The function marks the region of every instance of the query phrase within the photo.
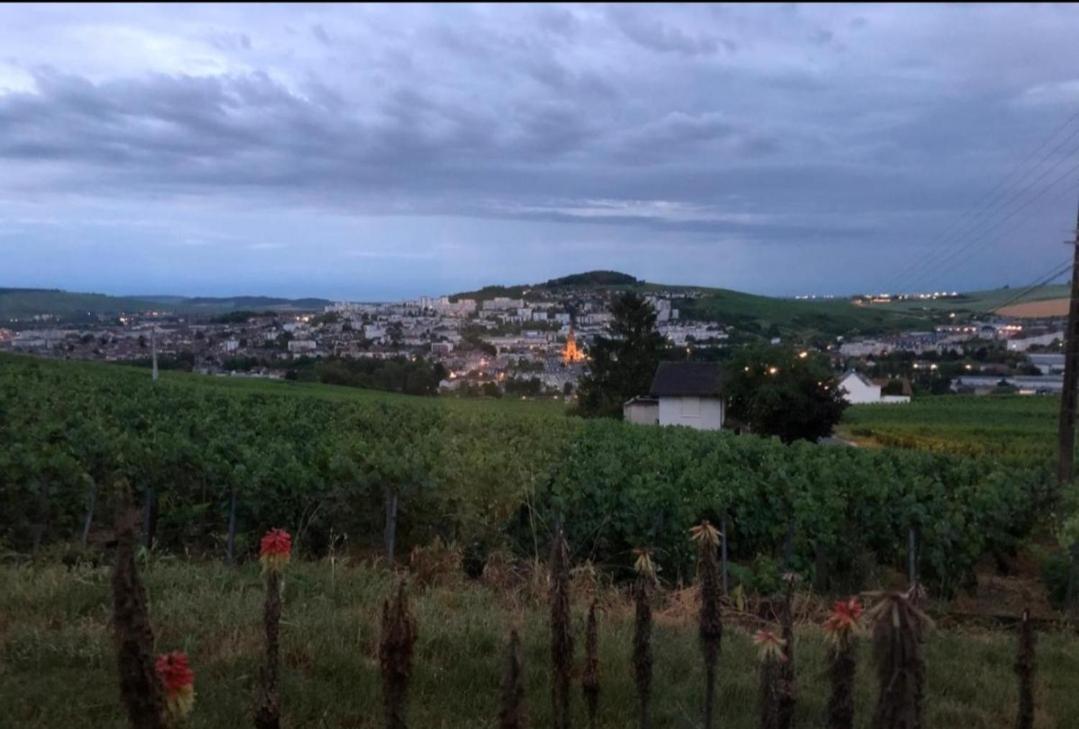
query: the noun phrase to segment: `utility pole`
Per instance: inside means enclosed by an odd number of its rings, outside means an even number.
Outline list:
[[[1073,475],[1075,440],[1075,424],[1079,378],[1079,214],[1077,214],[1077,222],[1073,247],[1073,260],[1068,319],[1065,335],[1065,365],[1058,426],[1058,464],[1057,475],[1058,485],[1063,486],[1071,482]]]

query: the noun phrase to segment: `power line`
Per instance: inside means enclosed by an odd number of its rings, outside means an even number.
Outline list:
[[[1032,172],[1043,164],[1079,134],[1078,126],[1066,137],[1039,159],[1033,167],[1016,177],[1017,173],[1043,149],[1047,147],[1066,128],[1079,118],[1078,111],[1058,127],[1004,177],[986,196],[982,203],[971,207],[955,219],[953,223],[931,241],[930,245],[951,240],[958,242],[968,235],[977,227],[978,223],[973,221],[967,232],[962,230],[966,218],[976,218],[986,213],[998,200],[1009,184],[1018,184]],[[899,284],[916,280],[940,253],[941,248],[915,260],[897,275],[897,293],[902,288]],[[1067,156],[1013,196],[1005,205],[1010,204],[1062,163]],[[1068,156],[1075,153],[1078,149],[1072,151]]]
[[[998,197],[1005,189],[1011,178],[1039,152],[1051,143],[1054,138],[1074,121],[1079,118],[1078,111],[1057,128],[1019,164],[994,187],[980,206],[976,206],[969,209],[955,221],[958,222],[972,213],[977,217],[987,211],[996,202]],[[1045,162],[1062,147],[1074,138],[1079,131],[1078,126],[1073,132],[1055,147],[1044,155],[1030,170],[1035,170]],[[900,274],[899,278],[906,278],[924,262],[924,258],[922,261],[917,260]],[[940,240],[945,240],[950,236],[954,236],[956,231],[949,227],[949,233],[936,237],[931,243]],[[1017,177],[1011,184],[1018,184],[1029,174],[1030,169]]]
[[[1038,288],[1044,287],[1057,278],[1066,273],[1071,273],[1072,261],[1070,258],[1061,264],[1055,265],[1053,269],[1048,273],[1041,276],[1036,281],[1025,288],[1016,295],[1010,298],[1001,304],[995,305],[991,305],[980,313],[988,313],[1001,310],[1016,303]]]
[[[975,237],[951,251],[938,260],[917,280],[934,280],[934,276],[938,277],[952,261],[978,244],[995,225],[999,227],[1048,193],[1055,186],[1062,181],[1079,172],[1079,163],[1077,163],[1056,178],[1033,196],[986,229],[977,233],[979,237]],[[1034,183],[1044,179],[1045,175],[1060,166],[1060,161],[1035,180]],[[1071,153],[1079,152],[1079,147]],[[973,234],[973,230],[968,232],[968,235]]]

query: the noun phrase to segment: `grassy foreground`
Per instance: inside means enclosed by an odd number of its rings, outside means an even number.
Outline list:
[[[110,602],[107,568],[40,566],[0,569],[0,728],[91,727],[123,728],[109,624]],[[496,589],[461,579],[439,586],[411,590],[419,631],[411,695],[410,726],[466,729],[495,726],[504,643],[511,625],[521,627],[528,687],[527,707],[532,727],[549,725],[548,643],[542,591]],[[282,638],[284,723],[289,727],[377,727],[382,725],[376,650],[380,601],[390,593],[391,579],[385,571],[338,562],[294,563],[286,572]],[[248,727],[260,652],[262,585],[255,564],[238,569],[162,558],[142,567],[159,651],[186,649],[196,672],[197,699],[191,727]],[[1017,693],[1012,671],[1014,636],[1004,631],[933,631],[928,639],[927,727],[1012,727]],[[698,727],[702,679],[693,608],[683,593],[672,593],[656,613],[654,727]],[[613,590],[601,590],[601,673],[600,726],[633,727],[635,699],[629,660],[632,630],[632,608]],[[1079,638],[1061,633],[1039,635],[1038,728],[1079,726]],[[757,658],[747,631],[728,627],[720,661],[719,726],[732,729],[757,727]],[[798,726],[823,727],[827,687],[823,634],[811,624],[799,629],[795,651],[799,690]],[[875,693],[868,647],[861,645],[857,692],[858,727],[868,727]],[[575,612],[578,668],[580,664],[587,590],[578,585]],[[579,686],[574,687],[574,726],[586,725]]]

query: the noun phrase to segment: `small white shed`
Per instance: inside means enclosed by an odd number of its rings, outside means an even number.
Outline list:
[[[703,430],[718,430],[722,428],[725,417],[725,402],[722,372],[718,364],[709,362],[661,362],[654,376],[650,392],[651,397],[658,401],[658,424],[663,425],[681,425]]]

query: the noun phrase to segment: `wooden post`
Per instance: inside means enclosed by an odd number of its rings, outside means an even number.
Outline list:
[[[721,573],[722,595],[726,598],[729,594],[728,561],[728,538],[727,534],[728,526],[728,520],[725,513],[721,519]]]
[[[1075,420],[1077,400],[1077,389],[1079,389],[1079,214],[1077,214],[1076,240],[1073,245],[1073,260],[1068,321],[1065,333],[1065,364],[1058,425],[1058,460],[1057,477],[1058,485],[1062,486],[1071,482],[1073,476],[1075,437]]]
[[[96,505],[97,485],[96,481],[92,481],[91,483],[86,514],[80,540],[83,547],[86,547],[93,520]]]
[[[149,486],[145,495],[143,520],[144,540],[144,544],[147,549],[152,549],[156,524],[156,512],[157,508],[154,488]]]
[[[917,565],[917,535],[914,527],[910,527],[908,531],[908,586],[913,587],[918,582]]]
[[[156,383],[159,377],[157,351],[156,346],[156,325],[153,325],[151,331],[152,366],[152,382]]]
[[[384,491],[385,501],[385,519],[384,542],[386,557],[390,566],[393,566],[395,559],[395,553],[398,507],[398,494],[396,490],[386,486]]]
[[[230,491],[230,495],[228,521],[227,544],[226,546],[227,552],[226,556],[227,560],[227,564],[232,565],[235,563],[235,541],[237,522],[237,497],[235,484]]]
[[[793,515],[788,519],[788,525],[783,544],[783,555],[784,571],[791,571],[793,568],[795,525]]]

